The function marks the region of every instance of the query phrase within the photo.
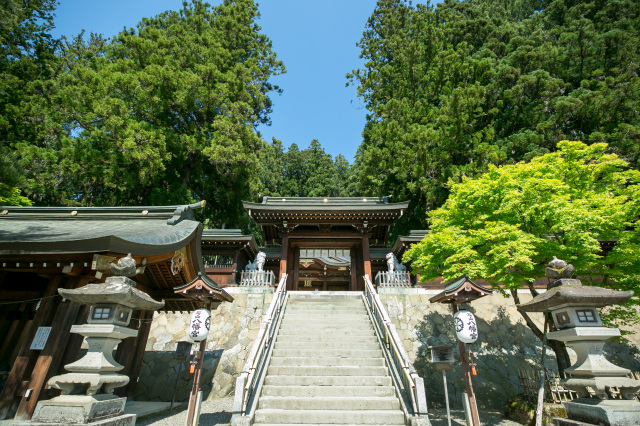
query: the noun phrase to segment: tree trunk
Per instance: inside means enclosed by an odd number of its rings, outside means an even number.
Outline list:
[[[564,371],[566,368],[571,366],[569,355],[563,342],[555,340],[547,340],[547,346],[555,353],[558,371],[561,377],[564,377]],[[537,326],[528,313],[520,310],[518,310],[527,325],[538,339],[543,340],[543,331]],[[520,305],[520,300],[516,290],[512,289],[510,292],[516,305]],[[550,332],[554,330],[552,315],[548,313],[546,314]]]
[[[547,345],[549,347],[553,350],[556,356],[556,359],[558,370],[560,377],[564,377],[564,373],[565,369],[571,366],[570,359],[566,347],[563,342],[555,340],[548,340]]]

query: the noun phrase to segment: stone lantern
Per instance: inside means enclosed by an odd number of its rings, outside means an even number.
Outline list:
[[[518,305],[518,309],[527,312],[543,312],[551,314],[556,330],[547,334],[549,339],[562,341],[576,352],[577,360],[571,367],[564,369],[567,377],[561,380],[561,385],[576,392],[581,399],[564,403],[569,419],[582,422],[577,424],[635,425],[640,423],[640,404],[634,398],[640,387],[640,381],[628,377],[630,370],[616,366],[606,359],[603,352],[603,347],[607,339],[621,335],[619,329],[603,327],[597,308],[623,302],[633,297],[633,291],[618,291],[600,287],[583,286],[580,280],[572,279],[573,267],[565,262],[554,257],[546,269],[546,276],[556,280],[549,284],[548,291],[539,295],[527,303]],[[613,387],[619,391],[622,400],[609,400]],[[556,419],[556,424],[574,424],[561,419]],[[594,393],[595,398],[590,398],[590,390]]]
[[[157,310],[164,306],[164,301],[160,302],[154,300],[147,294],[135,288],[137,283],[129,278],[137,273],[136,262],[130,255],[120,259],[117,266],[112,264],[111,269],[116,276],[107,278],[105,283],[89,284],[77,289],[59,289],[60,295],[67,299],[78,303],[90,305],[88,324],[73,326],[70,331],[85,336],[89,348],[85,356],[79,360],[65,366],[69,373],[52,377],[47,384],[62,391],[61,395],[50,400],[40,401],[35,410],[32,422],[42,424],[81,424],[126,426],[135,424],[135,415],[123,415],[126,399],[112,394],[116,388],[126,385],[129,381],[129,376],[116,373],[124,368],[113,359],[113,350],[123,339],[136,336],[138,331],[128,328],[133,310]],[[76,389],[82,389],[82,394],[73,394]]]

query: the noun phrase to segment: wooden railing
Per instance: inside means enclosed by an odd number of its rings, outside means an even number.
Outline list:
[[[403,391],[411,406],[407,407],[414,412],[408,413],[415,416],[426,417],[427,413],[426,396],[423,379],[417,373],[407,354],[397,333],[394,326],[391,322],[385,309],[368,275],[364,275],[365,284],[364,299],[368,310],[371,314],[376,332],[397,374],[393,376],[395,380],[400,382]]]
[[[287,275],[283,274],[268,310],[264,316],[257,337],[242,371],[236,382],[232,421],[232,425],[246,424],[247,418],[252,419],[255,413],[258,396],[265,375],[276,334],[280,324],[286,302],[286,283]]]
[[[273,286],[275,282],[275,275],[273,271],[242,271],[240,285],[245,286]]]
[[[375,282],[376,286],[381,287],[411,287],[410,273],[406,272],[396,272],[398,271],[391,272],[381,271],[376,274],[375,278]]]

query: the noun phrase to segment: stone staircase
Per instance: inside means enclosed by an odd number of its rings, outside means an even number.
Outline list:
[[[280,424],[331,424],[404,425],[405,420],[379,343],[359,292],[290,292],[288,301],[255,414],[255,424],[261,426]]]

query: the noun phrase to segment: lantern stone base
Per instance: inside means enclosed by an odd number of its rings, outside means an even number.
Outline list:
[[[32,418],[32,423],[52,425],[59,424],[84,424],[91,423],[91,425],[131,425],[135,424],[135,414],[132,420],[128,420],[128,415],[123,415],[126,402],[126,398],[118,397],[114,395],[104,394],[94,396],[80,395],[62,395],[46,401],[40,401],[37,405]]]
[[[637,426],[640,422],[640,405],[637,401],[621,400],[602,400],[581,398],[573,401],[563,403],[568,417],[568,419],[555,418],[554,422],[556,426],[573,426],[582,425],[587,426],[594,425],[617,426]]]

